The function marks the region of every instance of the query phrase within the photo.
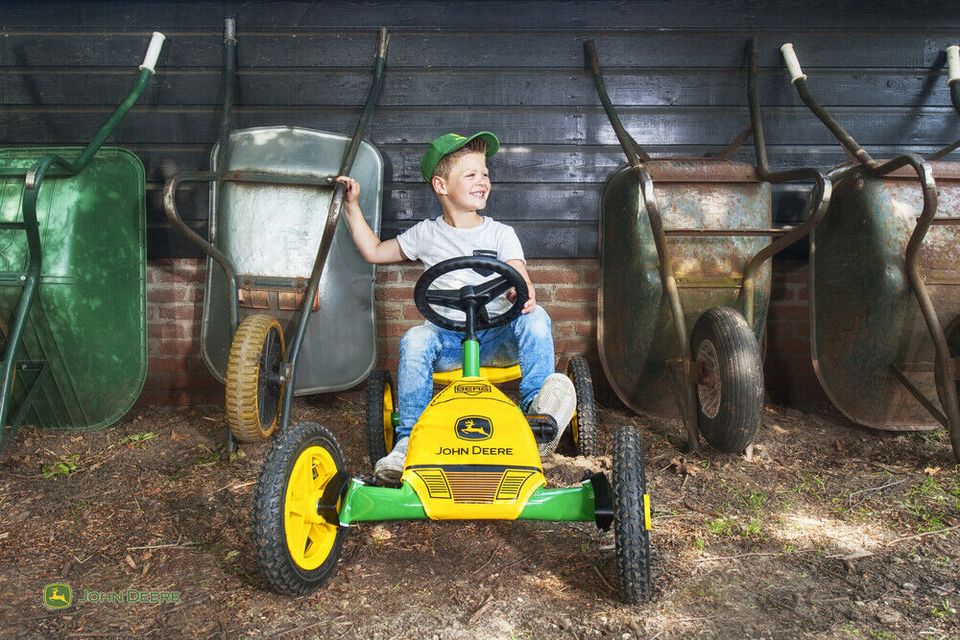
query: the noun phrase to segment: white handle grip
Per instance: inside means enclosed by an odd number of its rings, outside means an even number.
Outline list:
[[[954,45],[946,49],[948,69],[948,84],[960,79],[960,46]]]
[[[780,50],[791,76],[791,83],[795,83],[799,80],[806,80],[807,76],[803,73],[796,55],[794,51],[792,43],[787,43],[781,46]]]
[[[140,70],[147,69],[153,74],[155,66],[161,51],[165,37],[162,33],[154,32],[142,64],[139,67]]]

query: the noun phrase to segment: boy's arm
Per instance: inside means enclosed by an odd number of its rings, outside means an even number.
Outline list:
[[[381,264],[400,262],[407,260],[396,239],[381,241],[366,222],[358,203],[360,191],[360,186],[357,181],[347,176],[337,176],[336,181],[343,184],[346,190],[344,200],[344,211],[351,236],[360,254],[368,263]]]
[[[521,260],[514,259],[512,260],[507,260],[507,264],[516,269],[527,283],[529,298],[522,308],[521,313],[526,314],[533,310],[536,305],[536,296],[533,284],[525,267],[525,263]],[[507,296],[511,302],[516,298],[516,294],[515,290],[511,289]]]

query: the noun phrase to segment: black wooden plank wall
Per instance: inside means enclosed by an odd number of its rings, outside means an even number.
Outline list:
[[[799,102],[782,67],[778,46],[793,41],[814,93],[876,157],[909,150],[928,152],[960,136],[960,119],[950,105],[942,50],[960,40],[960,5],[953,2],[801,2],[760,4],[743,0],[682,0],[674,2],[203,2],[7,2],[0,5],[0,145],[83,145],[131,87],[152,29],[168,36],[156,79],[111,139],[141,155],[148,172],[151,257],[196,255],[166,223],[159,199],[164,179],[180,171],[206,169],[220,120],[223,17],[236,17],[239,67],[237,120],[240,127],[286,124],[350,133],[368,87],[377,26],[388,26],[391,36],[385,87],[367,135],[387,159],[384,235],[390,236],[439,210],[418,172],[422,146],[440,132],[488,129],[499,133],[505,148],[491,165],[495,187],[488,213],[516,226],[530,257],[596,257],[597,204],[603,180],[624,159],[583,64],[582,43],[592,37],[597,43],[611,96],[630,132],[655,155],[698,155],[717,152],[747,123],[744,44],[751,35],[759,38],[760,92],[773,166],[829,165],[844,158],[830,134]],[[205,229],[207,194],[199,188],[180,200],[183,213],[198,229]],[[799,210],[804,188],[779,189],[774,218],[788,222]],[[749,142],[735,157],[753,162]]]

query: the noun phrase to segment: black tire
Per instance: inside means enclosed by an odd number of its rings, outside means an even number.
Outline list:
[[[624,603],[635,604],[648,601],[651,595],[650,556],[649,530],[647,521],[649,498],[645,498],[646,488],[644,465],[644,446],[639,433],[631,427],[621,427],[615,434],[613,457],[613,490],[614,530],[618,577],[619,597]]]
[[[697,385],[698,409],[697,414],[700,433],[714,447],[725,452],[736,453],[744,451],[754,438],[760,425],[764,388],[762,361],[758,344],[751,328],[738,312],[728,307],[717,307],[706,310],[696,321],[691,338],[693,358],[701,364],[702,382]]]
[[[367,383],[365,420],[366,424],[366,433],[371,465],[375,465],[378,460],[388,454],[393,448],[396,441],[396,431],[392,421],[392,414],[396,409],[394,390],[391,373],[385,370],[375,370],[369,375]]]
[[[567,367],[567,376],[572,380],[576,393],[576,412],[567,431],[563,436],[562,449],[572,451],[578,456],[597,456],[598,443],[596,408],[591,373],[586,359],[581,355],[575,355],[570,358]]]
[[[332,433],[317,423],[304,422],[275,437],[266,458],[256,486],[252,521],[254,542],[260,569],[272,588],[283,595],[302,596],[315,591],[329,578],[334,570],[341,551],[344,529],[338,525],[324,533],[322,542],[332,542],[328,550],[319,549],[320,562],[316,567],[311,563],[305,567],[292,556],[287,540],[287,514],[287,494],[292,475],[301,456],[309,457],[303,464],[310,464],[308,448],[319,447],[333,464],[322,471],[325,477],[334,466],[336,471],[343,472],[345,468],[342,452]],[[312,552],[313,539],[308,535],[304,542],[304,560],[308,551]],[[312,464],[308,473],[317,474],[317,464]],[[325,523],[321,527],[329,529]]]

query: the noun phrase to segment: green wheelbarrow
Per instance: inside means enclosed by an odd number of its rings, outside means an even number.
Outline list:
[[[960,462],[960,407],[958,403],[957,358],[960,353],[960,245],[955,227],[960,223],[960,163],[938,160],[959,146],[957,142],[926,158],[911,153],[886,161],[876,160],[812,97],[792,44],[786,44],[780,48],[799,97],[828,128],[854,160],[831,170],[837,189],[826,216],[811,237],[811,345],[814,368],[823,389],[840,411],[853,421],[875,429],[899,431],[948,428],[955,458]],[[960,62],[955,48],[950,48],[950,85],[953,104],[960,112]],[[938,206],[955,214],[937,218]]]
[[[362,139],[382,86],[388,39],[385,28],[379,32],[371,86],[352,137],[298,127],[280,126],[233,129],[233,101],[236,64],[235,22],[229,18],[225,24],[224,105],[220,139],[211,154],[211,171],[182,173],[166,181],[163,200],[168,221],[208,255],[201,338],[203,358],[213,375],[226,384],[227,451],[232,451],[236,440],[253,443],[289,426],[292,397],[353,387],[367,377],[377,357],[373,303],[374,266],[365,263],[357,251],[345,225],[338,225],[345,191],[334,177],[349,174],[363,184],[360,204],[374,232],[379,230],[384,162],[375,147]],[[176,192],[183,183],[210,183],[209,240],[200,236],[180,218],[176,204]]]
[[[750,445],[759,427],[763,400],[762,341],[770,293],[770,257],[811,232],[825,212],[831,193],[830,179],[814,168],[773,173],[768,168],[762,123],[755,93],[755,44],[751,40],[748,91],[752,124],[715,158],[651,158],[625,130],[608,96],[592,40],[585,42],[585,53],[601,102],[629,162],[607,178],[600,201],[600,287],[598,299],[598,346],[603,369],[618,397],[635,412],[668,417],[682,416],[690,450],[698,448],[698,432],[714,447],[727,452],[741,452]],[[815,183],[804,222],[795,228],[772,228],[771,183],[800,180]],[[758,166],[730,160],[733,151],[752,134]]]
[[[0,149],[0,323],[3,359],[0,369],[0,448],[24,422],[52,429],[99,429],[113,424],[127,412],[139,395],[146,375],[145,174],[141,161],[128,150],[100,147],[141,95],[152,76],[165,36],[154,32],[135,87],[86,147]]]

